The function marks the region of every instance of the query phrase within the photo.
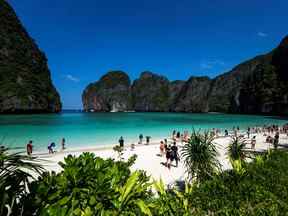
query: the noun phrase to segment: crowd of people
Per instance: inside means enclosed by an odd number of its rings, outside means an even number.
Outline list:
[[[167,138],[160,142],[160,157],[166,157],[165,165],[170,169],[172,163],[174,160],[177,168],[180,158],[178,153],[178,149],[177,142],[182,144],[189,141],[190,137],[188,130],[184,130],[182,134],[180,131],[173,130],[171,138],[172,142],[168,143]],[[273,144],[274,148],[278,148],[280,134],[286,134],[288,138],[288,124],[282,126],[274,125],[264,125],[261,127],[247,127],[246,134],[247,138],[250,139],[250,137],[253,133],[253,137],[251,139],[251,148],[255,150],[256,144],[256,138],[255,134],[261,134],[266,137],[266,143]],[[223,129],[223,134],[219,128],[212,128],[210,131],[211,135],[217,138],[222,136],[226,137],[232,135],[232,136],[245,137],[245,131],[240,132],[240,127],[239,126],[231,128],[233,129],[229,131],[227,129]],[[145,144],[144,141],[144,135],[140,133],[138,144],[144,144],[149,145],[152,136],[145,136]],[[51,142],[47,147],[49,155],[55,153],[56,146],[56,142]],[[30,155],[33,153],[33,142],[31,139],[26,146],[27,154]],[[62,152],[65,149],[66,142],[65,138],[62,138],[60,143]],[[121,136],[118,141],[119,145],[124,149],[124,144],[125,142],[123,136]],[[135,144],[131,143],[131,150],[134,150]]]

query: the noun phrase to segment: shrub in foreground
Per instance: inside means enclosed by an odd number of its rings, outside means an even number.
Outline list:
[[[116,161],[109,159],[105,160],[98,157],[91,153],[84,153],[78,157],[69,156],[65,159],[64,163],[60,163],[64,171],[57,174],[53,173],[46,173],[37,181],[33,182],[30,186],[31,193],[22,201],[25,203],[25,215],[71,215],[139,215],[143,212],[149,213],[149,209],[144,203],[151,195],[148,189],[150,185],[148,182],[149,178],[141,171],[131,172],[130,167],[134,162],[136,157],[130,158],[128,162]]]

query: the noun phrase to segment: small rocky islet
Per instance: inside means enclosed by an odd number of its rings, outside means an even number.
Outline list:
[[[258,56],[237,66],[230,71],[214,78],[193,76],[186,81],[170,81],[165,77],[148,71],[141,73],[140,77],[132,82],[127,74],[121,71],[112,71],[103,76],[99,81],[89,84],[84,90],[82,95],[83,107],[85,111],[105,112],[118,111],[165,112],[214,112],[288,115],[288,36],[286,36],[277,47],[267,54]],[[35,42],[29,35],[21,23],[11,6],[4,0],[0,0],[0,113],[53,113],[60,112],[62,107],[60,97],[52,82],[45,54],[40,50]]]
[[[105,112],[106,111],[127,111],[131,110],[143,112],[214,112],[237,113],[260,114],[269,114],[288,115],[288,37],[287,35],[282,41],[279,46],[267,54],[258,56],[237,66],[230,71],[220,75],[212,79],[208,77],[195,77],[193,76],[186,81],[179,80],[170,82],[166,77],[150,72],[144,72],[132,84],[129,77],[125,72],[119,71],[113,71],[109,72],[98,81],[87,86],[82,95],[83,105],[85,111]]]

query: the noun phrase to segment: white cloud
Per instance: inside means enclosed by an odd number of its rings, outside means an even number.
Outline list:
[[[203,69],[211,69],[216,66],[224,66],[225,64],[223,61],[219,60],[214,60],[212,61],[203,61],[200,63],[200,67]]]
[[[263,32],[259,32],[256,34],[260,37],[267,37],[268,35],[268,34]]]
[[[79,78],[75,77],[70,74],[66,74],[68,75],[65,75],[65,78],[70,81],[75,82],[79,82],[80,81]]]

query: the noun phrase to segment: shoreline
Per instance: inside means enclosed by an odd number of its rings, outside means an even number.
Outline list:
[[[181,158],[176,169],[175,165],[175,161],[169,170],[165,165],[166,159],[165,155],[160,157],[160,150],[159,148],[161,139],[157,139],[148,145],[144,144],[135,144],[135,148],[131,150],[131,144],[125,145],[126,146],[122,156],[124,161],[136,154],[137,158],[131,169],[132,171],[139,170],[144,170],[153,179],[158,180],[162,179],[166,185],[179,180],[185,180],[187,176],[185,171],[186,169]],[[89,152],[94,153],[96,157],[100,157],[104,159],[112,158],[118,160],[118,154],[113,149],[114,145],[105,146],[89,147],[68,149],[65,151],[61,151],[54,154],[42,153],[32,155],[43,161],[40,162],[46,171],[61,172],[62,169],[58,163],[58,162],[62,161],[62,163],[67,155],[78,156],[85,152]],[[227,156],[227,147],[231,140],[231,136],[224,137],[219,135],[214,141],[218,154],[217,158],[221,164],[223,170],[231,169],[232,167]],[[250,142],[246,147],[246,150],[254,152],[262,152],[274,147],[270,144],[265,142],[266,137],[261,133],[252,133],[251,137],[255,135],[257,141],[255,150],[251,148]],[[279,144],[284,144],[288,144],[288,136],[285,134],[280,134]],[[180,155],[183,146],[179,140],[177,143]],[[170,143],[172,139],[168,139],[168,143]],[[279,145],[279,149],[283,148]]]

